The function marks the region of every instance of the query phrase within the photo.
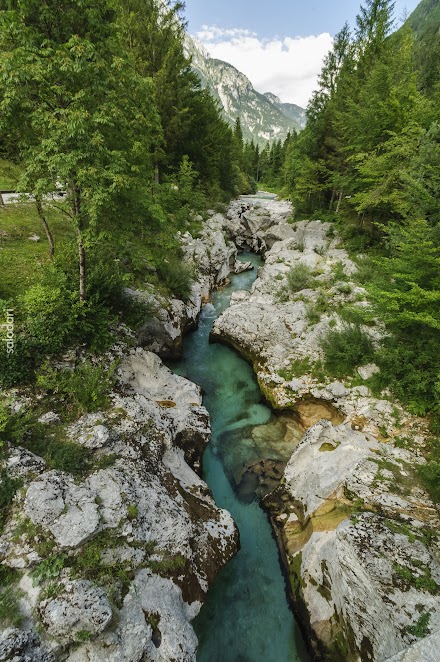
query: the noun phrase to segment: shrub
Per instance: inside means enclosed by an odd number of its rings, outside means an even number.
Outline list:
[[[21,487],[22,483],[19,479],[11,478],[7,473],[5,469],[2,469],[0,473],[0,531],[2,530],[8,518],[12,502],[17,490]]]
[[[69,291],[60,287],[52,287],[41,284],[37,284],[28,289],[21,299],[25,318],[25,326],[27,331],[41,350],[46,353],[54,353],[60,350],[72,334],[75,324],[75,312],[73,308],[72,296]]]
[[[381,369],[381,373],[377,377],[381,388],[388,386],[393,392],[408,408],[411,412],[417,415],[424,415],[430,411],[437,412],[440,407],[440,394],[436,387],[440,370],[440,355],[439,351],[440,335],[439,331],[418,325],[414,325],[404,330],[396,330],[392,336],[385,338],[375,360]]]
[[[332,266],[332,278],[333,282],[343,281],[347,279],[347,275],[345,271],[345,267],[343,261],[339,260],[334,264]]]
[[[17,572],[1,564],[0,567],[0,623],[5,626],[19,627],[24,619],[20,609],[19,600],[21,596],[21,592],[16,583],[19,578]]]
[[[53,393],[60,395],[74,413],[81,414],[88,412],[95,412],[103,408],[107,408],[109,404],[108,395],[115,381],[115,374],[117,367],[116,361],[107,368],[91,362],[84,362],[73,370],[59,370],[46,366],[37,377],[37,383],[40,387]]]
[[[374,351],[372,341],[359,325],[353,324],[345,324],[341,330],[331,330],[322,338],[320,343],[324,353],[324,361],[326,370],[332,375],[338,377],[342,377],[352,373],[357,366],[367,363],[373,359]]]
[[[50,557],[42,561],[31,571],[30,575],[34,586],[39,585],[42,581],[56,579],[60,574],[65,564],[66,556],[62,555],[51,555]]]
[[[0,331],[0,386],[7,389],[17,385],[28,383],[33,380],[39,356],[39,348],[34,341],[19,333],[14,337],[14,349],[13,353],[8,353],[5,342],[3,342],[1,330]]]
[[[192,288],[192,283],[194,279],[194,268],[190,265],[184,263],[179,259],[170,256],[162,261],[158,269],[158,274],[168,288],[176,297],[185,301],[190,297]]]
[[[300,262],[296,265],[288,272],[287,277],[287,282],[289,290],[293,293],[312,287],[314,282],[312,272],[310,268],[306,265]]]
[[[418,472],[422,482],[427,490],[434,503],[440,503],[440,439],[438,438],[431,439],[429,453],[426,464],[418,467]]]

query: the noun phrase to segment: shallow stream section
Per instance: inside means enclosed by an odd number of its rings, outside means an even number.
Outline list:
[[[241,550],[223,570],[209,591],[206,602],[193,624],[200,643],[197,658],[199,662],[304,662],[309,660],[300,632],[288,604],[278,551],[267,516],[259,505],[258,490],[265,489],[265,461],[270,460],[272,477],[290,456],[302,433],[298,425],[288,417],[276,417],[261,402],[261,395],[251,367],[233,350],[221,344],[209,344],[209,336],[214,320],[227,308],[233,291],[250,289],[262,260],[256,255],[245,252],[238,259],[252,262],[255,269],[232,277],[231,284],[214,293],[212,302],[203,308],[198,328],[185,338],[182,361],[169,367],[177,373],[200,385],[204,393],[204,404],[211,415],[212,437],[204,455],[204,478],[210,487],[217,504],[231,513],[240,531]],[[260,474],[254,472],[253,467],[260,467]]]

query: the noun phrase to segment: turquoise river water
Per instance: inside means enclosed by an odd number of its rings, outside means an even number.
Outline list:
[[[200,385],[204,393],[204,404],[211,415],[212,437],[204,455],[204,478],[210,487],[217,504],[231,513],[239,529],[241,548],[237,555],[227,564],[208,593],[207,600],[193,624],[199,640],[198,662],[304,662],[309,660],[301,635],[287,601],[284,578],[281,570],[277,547],[266,515],[259,505],[258,498],[247,489],[241,493],[233,479],[241,469],[264,455],[264,447],[254,448],[255,429],[264,430],[273,420],[271,411],[261,403],[261,395],[251,367],[235,352],[226,346],[209,343],[209,336],[213,323],[229,304],[231,295],[236,290],[249,290],[256,277],[256,270],[262,260],[254,254],[242,254],[239,259],[254,263],[254,270],[233,276],[231,284],[215,293],[210,304],[204,306],[198,328],[185,338],[183,357],[179,363],[172,366],[173,370]],[[273,457],[273,447],[268,456]]]

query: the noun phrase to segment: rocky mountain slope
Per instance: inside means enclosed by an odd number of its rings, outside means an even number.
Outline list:
[[[284,140],[290,130],[300,131],[305,125],[305,110],[293,104],[283,104],[276,96],[269,93],[261,94],[255,90],[247,77],[230,64],[210,57],[201,44],[187,35],[186,44],[187,53],[191,55],[193,68],[200,78],[204,87],[208,88],[213,96],[220,102],[225,117],[229,123],[233,124],[239,116],[241,121],[244,137],[248,141],[252,139],[260,145],[273,140]]]

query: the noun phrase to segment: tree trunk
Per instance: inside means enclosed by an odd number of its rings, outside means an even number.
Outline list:
[[[79,288],[80,302],[85,302],[86,298],[86,267],[85,250],[81,232],[78,228],[78,246],[79,268]]]
[[[0,206],[4,206],[5,203],[4,202],[1,192],[0,193]]]
[[[340,213],[339,212],[342,199],[343,195],[343,191],[341,190],[339,194],[339,196],[336,210],[336,214]]]
[[[36,196],[35,201],[38,214],[45,231],[49,245],[49,255],[51,259],[53,259],[54,253],[54,242],[53,237],[44,214],[41,198],[41,196]]]
[[[158,185],[159,185],[160,181],[160,177],[159,166],[156,162],[154,171],[155,173],[155,184]]]
[[[334,189],[333,188],[332,193],[331,200],[329,206],[329,210],[331,210],[332,209],[336,194],[336,190]]]
[[[85,249],[83,241],[83,233],[84,225],[81,206],[81,193],[80,189],[76,184],[74,180],[69,188],[70,206],[71,204],[72,215],[76,222],[76,227],[78,247],[79,280],[79,298],[81,303],[86,302],[86,260]]]

